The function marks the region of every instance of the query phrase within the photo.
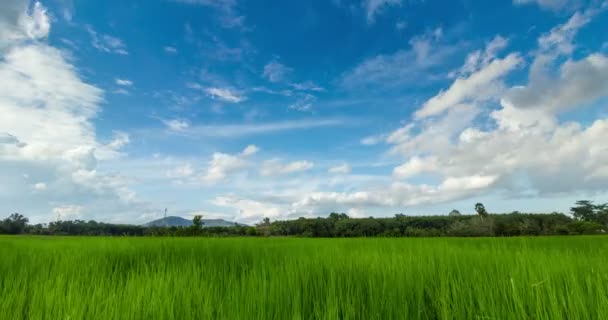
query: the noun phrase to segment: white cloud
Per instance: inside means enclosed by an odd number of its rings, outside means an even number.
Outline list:
[[[273,60],[265,65],[263,71],[263,77],[267,79],[271,82],[280,82],[284,80],[292,71],[292,69],[282,64],[275,60]]]
[[[402,4],[402,0],[364,0],[363,4],[366,11],[366,15],[368,23],[374,23],[376,16],[380,14],[383,10],[391,6],[399,6]]]
[[[379,134],[375,135],[367,136],[361,139],[360,142],[363,145],[369,146],[378,144],[384,141],[387,137],[385,134]]]
[[[539,49],[540,53],[545,53],[549,52],[553,54],[570,54],[574,49],[573,41],[579,30],[591,21],[591,19],[598,11],[592,8],[582,12],[577,12],[564,24],[556,26],[548,33],[542,36],[538,39]]]
[[[285,131],[306,130],[315,128],[334,127],[349,125],[352,122],[344,119],[304,119],[300,120],[291,120],[275,122],[262,123],[240,124],[210,125],[192,126],[184,131],[190,136],[195,137],[220,137],[227,138],[266,134]]]
[[[167,53],[172,54],[177,54],[178,52],[178,50],[174,47],[170,46],[166,46],[162,49]]]
[[[216,183],[222,181],[226,179],[230,176],[240,171],[246,167],[247,163],[244,159],[239,156],[216,152],[212,156],[211,160],[209,162],[208,167],[206,173],[202,177],[202,181],[208,183]]]
[[[128,87],[133,85],[133,82],[130,80],[126,79],[116,78],[115,81],[116,84],[120,86],[126,86]]]
[[[186,129],[190,128],[190,124],[188,121],[180,119],[161,119],[162,122],[166,125],[169,130],[179,132],[185,131]]]
[[[465,64],[455,73],[450,74],[451,77],[463,76],[467,76],[485,67],[496,58],[498,53],[504,49],[508,44],[508,39],[504,38],[500,36],[496,36],[491,41],[487,43],[484,50],[477,50],[469,54],[466,59]]]
[[[435,96],[428,100],[414,115],[418,118],[423,118],[439,114],[451,108],[461,107],[465,103],[485,101],[494,97],[504,89],[501,79],[510,72],[522,64],[522,59],[517,53],[511,53],[503,59],[495,59],[467,77],[456,79],[447,91],[441,91]]]
[[[337,166],[333,167],[332,167],[328,169],[328,173],[333,174],[347,174],[351,173],[352,169],[350,165],[348,163],[344,163]]]
[[[189,164],[184,164],[186,165],[179,166],[167,171],[166,175],[170,178],[184,178],[191,177],[195,172],[193,167]]]
[[[563,8],[570,3],[574,3],[576,1],[568,0],[513,0],[514,5],[518,5],[535,4],[544,9],[553,10],[558,10]]]
[[[244,156],[248,156],[256,154],[260,150],[257,146],[253,145],[249,145],[240,153]]]
[[[516,87],[510,90],[504,98],[503,104],[521,109],[535,109],[553,113],[583,106],[608,95],[608,57],[601,54],[592,54],[578,61],[570,60],[566,61],[560,68],[555,79],[549,76],[537,77],[525,87]]]
[[[56,207],[52,209],[53,216],[58,220],[74,220],[82,218],[82,214],[84,209],[81,205],[63,205],[62,206]]]
[[[119,38],[105,34],[100,34],[95,31],[91,25],[85,25],[86,29],[91,37],[91,43],[93,47],[100,51],[108,53],[112,53],[122,55],[128,55],[128,50],[127,52],[126,46],[123,41]]]
[[[280,206],[254,200],[241,198],[234,195],[230,195],[226,196],[222,196],[214,198],[213,204],[219,206],[224,207],[235,208],[239,212],[236,220],[251,223],[260,222],[262,218],[267,217],[271,219],[277,218],[283,216],[284,212],[283,208]]]
[[[50,31],[50,21],[46,13],[46,8],[39,2],[35,2],[31,9],[28,8],[29,1],[13,0],[7,0],[7,2],[0,5],[0,50],[12,42],[30,39],[33,40],[46,38]]]
[[[443,36],[443,32],[441,28],[436,29],[414,37],[409,42],[410,48],[406,50],[399,50],[391,54],[381,54],[367,59],[360,63],[352,69],[342,74],[339,79],[340,84],[347,88],[357,88],[366,87],[372,84],[377,84],[388,87],[404,84],[415,84],[421,82],[426,82],[436,77],[433,73],[434,68],[446,63],[447,58],[456,52],[457,48],[454,46],[444,44],[442,40]]]
[[[308,112],[312,111],[313,107],[313,103],[318,99],[316,97],[310,94],[301,94],[303,95],[299,95],[299,97],[297,101],[289,105],[288,108],[292,110],[303,112]]]
[[[96,206],[92,211],[102,217],[108,213],[115,214],[131,213],[139,209],[140,203],[128,186],[128,181],[118,176],[106,173],[98,167],[98,163],[120,155],[118,150],[128,142],[128,135],[118,132],[112,141],[105,143],[99,141],[92,121],[99,111],[103,93],[100,89],[84,82],[64,52],[47,45],[44,41],[35,41],[48,33],[46,10],[39,4],[35,4],[31,12],[26,10],[27,6],[17,6],[23,9],[17,16],[7,19],[0,13],[0,24],[15,33],[28,35],[29,42],[17,37],[3,39],[0,63],[0,115],[0,129],[0,176],[11,183],[11,190],[0,190],[0,211],[19,209],[24,214],[39,213],[31,217],[33,221],[49,221],[49,214],[56,203],[66,203],[83,200]],[[26,192],[33,187],[30,181],[46,181],[34,183],[33,188],[40,191],[46,186],[53,185],[44,192]],[[28,20],[32,23],[20,23]]]
[[[46,183],[41,182],[37,182],[39,183],[36,183],[32,186],[34,190],[39,191],[43,191],[47,189],[47,187]]]
[[[275,176],[286,175],[306,171],[312,168],[314,165],[312,162],[303,160],[290,162],[284,164],[278,159],[271,159],[273,160],[268,160],[263,163],[260,169],[260,174],[263,176]]]
[[[213,153],[211,160],[209,161],[206,173],[203,174],[202,178],[202,182],[214,184],[227,179],[231,176],[242,171],[250,165],[246,158],[253,155],[259,151],[259,148],[254,145],[249,145],[238,154],[234,155],[217,152]]]
[[[393,169],[393,175],[398,178],[403,179],[418,175],[422,173],[429,172],[433,172],[437,170],[437,160],[432,157],[422,158],[415,156],[410,159],[405,163]]]
[[[300,91],[307,91],[322,92],[326,91],[324,88],[311,81],[305,81],[307,82],[295,83],[291,83],[290,86],[294,89]]]
[[[205,6],[213,8],[217,10],[221,14],[217,15],[218,20],[222,27],[227,28],[235,28],[246,29],[245,24],[245,17],[237,12],[237,0],[172,0],[172,1],[186,4],[195,5]]]
[[[210,87],[204,90],[209,96],[215,99],[218,99],[225,102],[234,103],[238,103],[246,100],[247,98],[238,92],[227,88]]]
[[[428,100],[417,112],[417,119],[392,133],[386,141],[392,145],[392,154],[405,156],[409,160],[393,170],[395,178],[408,178],[424,173],[431,173],[441,179],[441,184],[426,189],[427,193],[434,194],[436,201],[499,191],[513,197],[523,194],[544,196],[560,194],[589,193],[607,190],[601,185],[605,176],[608,151],[599,137],[608,132],[608,120],[599,118],[586,125],[573,121],[557,120],[561,112],[580,108],[608,97],[607,57],[596,52],[577,60],[568,59],[554,70],[538,68],[540,58],[545,68],[556,62],[556,57],[571,53],[570,45],[562,46],[573,41],[573,27],[583,25],[575,22],[577,14],[564,25],[554,28],[549,34],[559,33],[563,36],[542,35],[530,71],[528,86],[518,86],[508,90],[488,90],[484,88],[489,83],[498,88],[506,87],[502,80],[518,63],[518,55],[510,54],[504,59],[482,57],[495,55],[489,54],[487,48],[482,55],[471,55],[461,70],[472,70],[469,77],[456,79],[450,89]],[[489,114],[483,123],[485,129],[480,128],[475,118]],[[499,100],[499,109],[491,111]],[[471,191],[458,194],[459,189]],[[563,40],[547,41],[548,38]],[[507,63],[509,57],[513,57],[511,62]],[[478,76],[486,71],[486,76]]]
[[[107,147],[113,150],[118,150],[122,148],[126,145],[130,143],[130,135],[124,132],[116,131],[114,134],[113,140],[108,144],[107,143]]]

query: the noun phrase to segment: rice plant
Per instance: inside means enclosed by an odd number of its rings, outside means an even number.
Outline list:
[[[400,238],[314,239],[292,238],[147,238],[43,237],[1,236],[0,244],[0,319],[315,319],[608,319],[608,238],[600,236],[579,237],[505,238]]]

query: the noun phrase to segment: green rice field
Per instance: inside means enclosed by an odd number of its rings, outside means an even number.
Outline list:
[[[330,239],[280,238],[134,238],[1,236],[0,244],[0,319],[344,319],[608,319],[608,236],[516,238],[382,238]]]

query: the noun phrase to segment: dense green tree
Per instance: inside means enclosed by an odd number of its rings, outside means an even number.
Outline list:
[[[608,204],[603,204],[595,205],[592,201],[584,200],[580,200],[576,202],[576,206],[570,209],[572,214],[575,219],[582,221],[593,222],[608,226]]]
[[[486,210],[484,205],[481,203],[476,203],[474,207],[474,208],[476,212],[482,219],[487,216],[488,216],[488,214]]]
[[[7,218],[2,221],[2,228],[1,228],[4,233],[11,234],[20,234],[25,232],[29,221],[26,217],[18,213],[13,213]]]
[[[193,218],[192,223],[193,223],[192,225],[195,230],[201,230],[203,226],[202,215],[195,215]]]
[[[461,216],[461,214],[458,210],[454,209],[455,210],[450,211],[448,215],[449,216]]]

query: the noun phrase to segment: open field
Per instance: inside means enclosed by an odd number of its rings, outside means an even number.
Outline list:
[[[447,238],[419,239],[407,238],[389,239],[207,238],[83,238],[0,236],[0,319],[7,319],[369,319],[608,319],[608,237],[477,238],[473,239]]]

